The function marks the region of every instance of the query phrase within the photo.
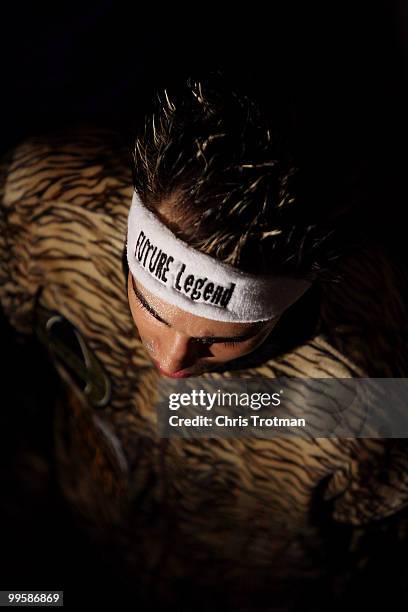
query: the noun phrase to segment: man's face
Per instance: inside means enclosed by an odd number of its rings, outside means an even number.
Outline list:
[[[219,365],[252,352],[264,341],[279,320],[279,316],[271,320],[252,323],[232,323],[213,320],[191,314],[159,298],[150,292],[135,279],[129,269],[128,278],[128,297],[131,313],[141,339],[152,361],[162,374],[180,377],[198,375],[206,371],[210,371]]]

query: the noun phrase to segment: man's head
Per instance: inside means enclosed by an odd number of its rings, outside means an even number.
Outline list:
[[[169,375],[179,372],[187,376],[198,375],[221,364],[254,351],[265,339],[276,324],[279,318],[252,323],[233,323],[208,319],[185,311],[157,297],[135,280],[129,269],[128,278],[128,296],[131,312],[141,338],[150,356],[160,370]]]
[[[138,135],[134,152],[134,186],[143,204],[177,237],[194,249],[243,272],[291,277],[301,284],[322,274],[334,256],[327,239],[333,235],[333,219],[323,213],[317,197],[314,201],[307,200],[307,190],[302,189],[302,173],[297,165],[293,118],[284,104],[268,111],[234,87],[225,75],[216,72],[201,80],[189,79],[171,91],[167,89],[158,94],[153,112],[147,116],[143,132]],[[267,336],[276,324],[279,316],[255,323],[235,323],[213,320],[187,312],[152,293],[129,273],[128,292],[132,314],[142,339],[152,358],[169,374],[184,369],[192,375],[253,351]],[[224,338],[240,337],[234,345],[227,345]],[[211,342],[211,336],[224,340]]]

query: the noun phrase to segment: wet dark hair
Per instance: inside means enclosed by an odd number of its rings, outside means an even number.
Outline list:
[[[247,272],[281,274],[304,278],[330,277],[331,266],[345,250],[348,239],[347,230],[350,226],[350,201],[343,197],[339,184],[333,185],[322,167],[314,163],[316,150],[302,149],[301,129],[295,105],[277,88],[273,97],[262,100],[221,70],[214,70],[198,77],[191,77],[157,91],[151,111],[146,114],[144,125],[137,135],[133,155],[133,184],[144,204],[155,213],[159,204],[171,207],[171,214],[162,219],[176,235],[194,248]],[[320,151],[320,160],[326,152]]]

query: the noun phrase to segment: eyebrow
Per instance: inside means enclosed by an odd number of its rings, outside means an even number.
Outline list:
[[[193,338],[196,340],[203,342],[223,342],[227,341],[242,342],[256,335],[256,334],[261,326],[262,322],[259,322],[259,325],[256,325],[252,328],[246,333],[241,335],[235,336],[208,336]],[[168,322],[163,319],[147,301],[135,285],[133,275],[131,274],[132,289],[138,299],[155,318],[169,327],[172,327]]]

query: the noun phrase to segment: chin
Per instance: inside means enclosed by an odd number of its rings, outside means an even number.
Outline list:
[[[210,372],[218,366],[220,364],[213,364],[211,365],[199,367],[192,371],[186,371],[185,373],[181,372],[179,376],[173,376],[176,378],[183,378],[199,376],[207,372]]]
[[[186,373],[181,372],[179,376],[176,375],[175,377],[184,377],[182,378],[193,377],[198,376],[207,372],[212,371],[213,367],[209,367],[205,368],[196,368],[198,369],[191,372],[187,371]]]

